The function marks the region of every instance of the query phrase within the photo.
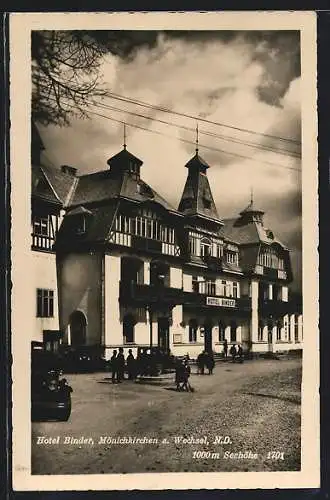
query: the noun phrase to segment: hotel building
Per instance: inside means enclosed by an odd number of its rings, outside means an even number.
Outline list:
[[[208,165],[197,152],[186,164],[187,177],[178,208],[174,207],[142,179],[143,162],[124,148],[107,161],[109,167],[99,172],[78,176],[74,167],[64,166],[60,169],[42,165],[41,157],[43,146],[37,129],[33,126],[32,155],[32,251],[35,281],[33,285],[36,298],[35,325],[32,340],[48,342],[53,340],[68,344],[75,348],[85,346],[100,349],[108,360],[113,349],[122,346],[135,352],[138,347],[158,346],[177,355],[189,354],[194,359],[203,348],[221,352],[224,340],[231,344],[241,343],[244,349],[257,353],[302,349],[302,306],[290,292],[292,273],[289,250],[264,223],[264,212],[252,202],[232,219],[222,219],[218,214],[207,175]]]

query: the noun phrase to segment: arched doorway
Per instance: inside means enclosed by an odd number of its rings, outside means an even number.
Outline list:
[[[159,317],[158,320],[158,346],[162,351],[167,352],[168,352],[169,348],[169,330],[170,326],[169,319],[168,317]]]
[[[135,340],[134,335],[134,329],[136,322],[136,320],[133,314],[126,314],[123,319],[123,343],[125,344],[130,343],[134,343]]]
[[[69,320],[70,327],[71,345],[74,347],[78,347],[86,344],[86,338],[87,322],[86,317],[84,313],[80,311],[74,311],[70,316],[70,322]]]

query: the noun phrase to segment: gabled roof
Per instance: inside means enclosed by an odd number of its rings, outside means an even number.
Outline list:
[[[222,233],[225,239],[230,240],[240,245],[248,245],[264,243],[270,245],[276,243],[285,249],[288,248],[276,238],[271,231],[260,224],[254,221],[243,224],[239,217],[234,219],[224,219],[224,225],[222,229]]]
[[[70,217],[70,212],[67,213],[60,228],[57,241],[58,245],[66,244],[70,241],[87,242],[106,242],[108,238],[110,230],[114,222],[115,215],[117,211],[119,204],[118,200],[112,200],[111,202],[101,206],[94,207],[89,210],[84,209],[84,207],[78,207],[74,209],[75,213],[88,213],[89,217],[86,221],[86,229],[85,233],[77,235],[74,230],[74,217]]]
[[[31,191],[32,197],[57,205],[62,206],[62,202],[55,191],[49,180],[45,175],[41,167],[37,165],[32,165],[32,169],[31,182],[32,182]]]
[[[110,170],[105,170],[100,172],[85,175],[77,178],[77,185],[74,194],[71,199],[70,206],[83,205],[91,203],[107,201],[117,198],[123,198],[138,202],[143,202],[151,200],[156,203],[162,206],[167,210],[176,212],[175,208],[172,206],[152,188],[145,182],[131,175],[125,171],[119,174]]]
[[[38,167],[41,171],[52,189],[56,195],[57,199],[61,202],[64,207],[69,203],[70,196],[74,187],[77,182],[77,178],[74,176],[63,172],[59,169],[52,167],[42,165]]]

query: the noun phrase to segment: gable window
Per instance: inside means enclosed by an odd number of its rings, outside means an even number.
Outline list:
[[[227,250],[226,253],[226,259],[228,263],[233,264],[238,264],[238,256],[237,252]]]
[[[211,255],[211,242],[209,239],[205,238],[204,237],[201,241],[201,255],[202,257],[206,257]]]
[[[39,317],[53,317],[54,315],[54,292],[53,290],[43,289],[37,289],[37,312],[36,316]]]

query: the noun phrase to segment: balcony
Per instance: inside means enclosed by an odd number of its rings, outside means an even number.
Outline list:
[[[162,251],[162,242],[155,240],[141,237],[137,236],[132,236],[131,243],[132,248],[143,251],[154,252],[161,253]]]
[[[285,280],[287,279],[287,274],[285,271],[272,268],[260,265],[256,265],[255,269],[255,273],[259,275],[262,275],[272,280],[278,280],[276,279]]]
[[[211,271],[222,271],[223,267],[223,263],[221,258],[214,257],[210,255],[207,254],[202,257],[203,262],[206,264]]]
[[[143,305],[158,304],[172,306],[183,303],[183,293],[182,289],[174,288],[158,285],[138,284],[134,282],[120,282],[120,302],[123,304],[130,304]]]
[[[282,315],[286,314],[290,312],[291,306],[290,302],[286,302],[278,299],[266,299],[260,298],[259,301],[259,310],[262,314],[269,315]]]

